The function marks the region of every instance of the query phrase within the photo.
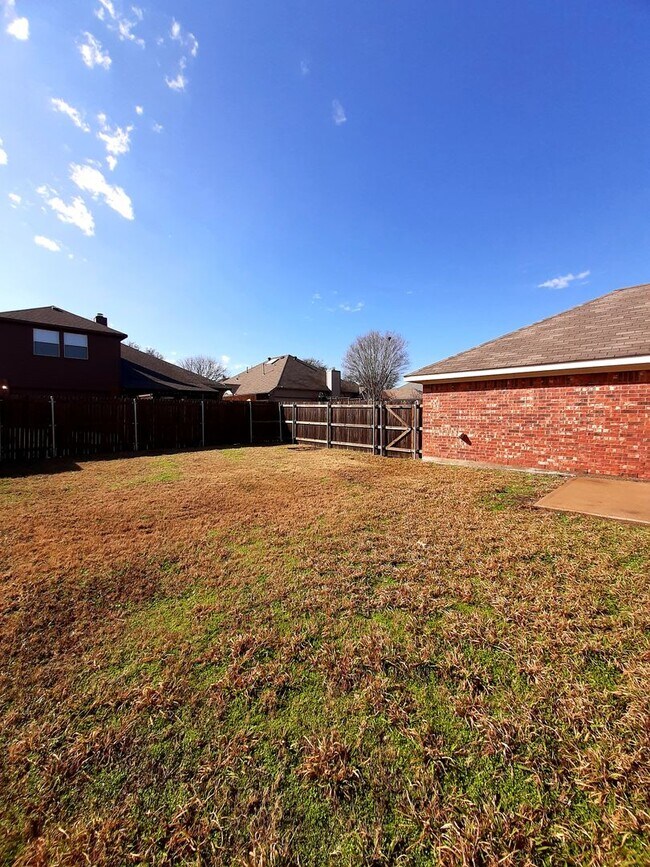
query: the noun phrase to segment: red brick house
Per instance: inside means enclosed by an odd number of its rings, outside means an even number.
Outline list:
[[[443,462],[465,462],[551,471],[613,475],[650,479],[650,283],[619,290],[411,373],[406,380],[423,384],[423,459]]]
[[[182,368],[121,343],[128,335],[109,327],[106,317],[99,313],[93,321],[54,306],[0,312],[0,393],[23,394],[75,393],[114,394],[190,397],[220,397],[227,388]]]

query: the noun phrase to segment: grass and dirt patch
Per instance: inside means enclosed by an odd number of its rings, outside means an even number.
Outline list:
[[[531,503],[558,483],[552,478],[365,457],[349,452],[251,448],[83,463],[79,472],[6,479],[0,483],[0,653],[0,863],[25,865],[128,864],[350,865],[647,864],[650,860],[650,534],[645,528],[534,510]]]

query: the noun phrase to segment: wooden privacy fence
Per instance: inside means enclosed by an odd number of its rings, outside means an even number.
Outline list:
[[[378,455],[420,458],[421,454],[422,413],[419,402],[400,403],[381,402],[365,404],[361,403],[339,404],[335,403],[293,404],[283,404],[285,422],[290,431],[292,441],[324,445],[328,447],[359,448]]]
[[[222,401],[187,399],[151,400],[134,398],[97,396],[56,397],[11,396],[0,400],[0,464],[12,461],[25,462],[54,457],[79,458],[112,453],[158,451],[234,445],[292,442],[361,449],[382,456],[421,457],[421,408],[418,403],[282,404],[271,401]]]
[[[278,402],[229,402],[189,399],[151,400],[99,396],[65,397],[33,397],[13,396],[0,400],[0,462],[15,461],[30,461],[53,457],[72,458],[131,451],[146,451],[274,442],[282,442],[286,437],[282,410]]]

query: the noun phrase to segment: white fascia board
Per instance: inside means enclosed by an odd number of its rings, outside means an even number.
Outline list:
[[[547,364],[501,368],[462,371],[446,373],[413,375],[405,377],[405,381],[418,383],[453,381],[465,381],[525,377],[538,374],[588,372],[602,370],[611,371],[650,368],[650,355],[640,356]]]

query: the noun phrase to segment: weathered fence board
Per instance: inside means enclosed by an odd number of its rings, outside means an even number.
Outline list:
[[[421,440],[421,409],[418,404],[381,403],[377,404],[350,403],[286,404],[270,401],[219,401],[186,399],[154,400],[107,396],[39,397],[11,396],[0,400],[0,462],[27,462],[53,457],[73,458],[132,451],[139,452],[278,442],[302,442],[334,448],[351,448],[386,456],[419,457]]]
[[[383,456],[420,458],[421,454],[421,407],[418,402],[362,404],[342,404],[334,403],[298,404],[283,404],[286,426],[292,441],[318,444],[328,447],[354,448],[367,450]]]
[[[229,402],[187,399],[155,400],[109,396],[39,397],[11,396],[0,400],[0,462],[26,462],[54,457],[76,458],[130,451],[145,452],[216,446],[291,441],[291,434],[283,417],[281,406],[276,402]]]

